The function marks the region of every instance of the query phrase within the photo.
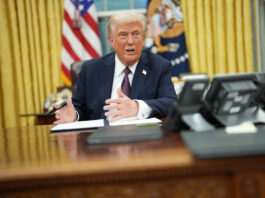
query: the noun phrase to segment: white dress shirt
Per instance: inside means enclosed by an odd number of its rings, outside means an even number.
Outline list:
[[[122,81],[125,75],[124,70],[126,66],[124,66],[118,58],[116,54],[115,56],[115,66],[113,80],[111,96],[112,99],[117,98],[118,98],[117,94],[117,90],[120,86],[121,88]],[[147,118],[150,114],[152,110],[150,106],[147,105],[144,101],[140,100],[135,100],[138,102],[139,108],[138,116],[131,119],[143,119]],[[130,84],[131,86],[132,84],[132,83],[138,61],[133,65],[128,68],[132,71],[130,72],[128,76]]]

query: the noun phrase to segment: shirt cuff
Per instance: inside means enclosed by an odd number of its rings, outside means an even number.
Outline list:
[[[148,105],[142,100],[136,100],[138,103],[139,107],[139,111],[137,117],[137,118],[141,120],[141,119],[145,119],[148,118],[152,111],[152,108]]]
[[[80,120],[79,119],[79,117],[80,119],[79,114],[76,110],[77,118],[75,121],[75,122]]]

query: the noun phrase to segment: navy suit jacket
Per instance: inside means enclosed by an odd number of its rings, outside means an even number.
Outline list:
[[[171,104],[176,100],[176,94],[174,90],[174,87],[171,81],[171,65],[169,61],[160,56],[156,55],[144,50],[138,62],[131,86],[130,97],[132,99],[137,99],[145,101],[152,109],[152,111],[149,117],[166,117]],[[75,108],[79,114],[79,120],[89,120],[105,118],[103,107],[105,104],[105,100],[110,98],[111,96],[113,80],[115,64],[115,54],[114,52],[99,58],[95,58],[84,63],[80,72],[75,93],[72,99]]]

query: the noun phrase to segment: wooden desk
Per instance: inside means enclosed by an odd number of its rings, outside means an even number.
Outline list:
[[[164,139],[157,141],[143,142],[124,144],[92,145],[86,145],[85,140],[89,133],[67,133],[56,135],[50,134],[51,125],[37,126],[20,128],[0,129],[0,197],[63,197],[91,197],[95,198],[108,197],[116,197],[164,198],[211,197],[216,198],[265,197],[265,156],[212,160],[195,160],[177,133],[165,133]]]

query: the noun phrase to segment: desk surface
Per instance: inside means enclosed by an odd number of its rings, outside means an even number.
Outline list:
[[[50,134],[51,125],[38,126],[19,128],[0,129],[0,192],[15,189],[54,185],[62,185],[66,183],[72,184],[80,182],[90,184],[133,180],[165,178],[170,177],[188,177],[202,175],[228,175],[240,173],[248,174],[251,172],[262,174],[262,184],[265,188],[264,182],[265,172],[265,156],[249,157],[232,158],[212,160],[195,160],[183,143],[179,134],[166,132],[163,139],[154,141],[119,144],[91,145],[86,145],[85,140],[91,133],[91,131],[74,132]]]

